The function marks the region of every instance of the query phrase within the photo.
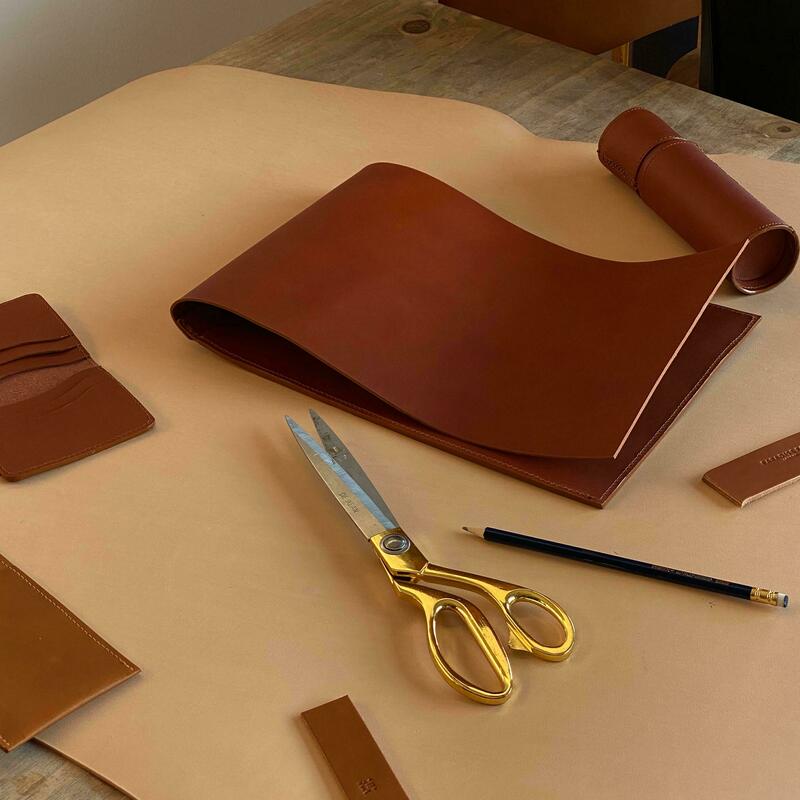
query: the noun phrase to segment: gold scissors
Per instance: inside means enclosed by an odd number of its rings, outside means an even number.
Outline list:
[[[502,704],[509,698],[513,687],[510,661],[495,632],[482,612],[467,600],[420,585],[422,581],[460,586],[483,593],[499,610],[509,628],[509,647],[551,661],[562,661],[570,655],[574,642],[574,626],[566,612],[553,600],[534,590],[430,563],[401,528],[381,496],[345,445],[317,413],[309,412],[322,442],[322,446],[288,416],[286,420],[299,445],[319,475],[366,539],[370,542],[397,594],[415,600],[425,614],[429,649],[436,667],[450,686],[473,701],[489,704]],[[443,611],[454,611],[465,625],[500,682],[501,689],[493,691],[474,685],[451,666],[443,655],[437,635],[437,619]],[[529,635],[511,614],[513,604],[526,600],[549,613],[560,625],[565,639],[559,646],[547,646]]]

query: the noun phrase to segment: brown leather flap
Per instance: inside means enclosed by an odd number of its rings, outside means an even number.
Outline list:
[[[619,452],[650,396],[742,248],[741,240],[704,253],[652,262],[610,262],[560,247],[518,228],[447,185],[423,173],[394,164],[372,164],[339,186],[197,287],[173,306],[173,318],[187,335],[265,374],[290,350],[293,360],[315,359],[319,377],[331,369],[414,420],[434,430],[482,447],[525,455],[576,458],[612,458]]]

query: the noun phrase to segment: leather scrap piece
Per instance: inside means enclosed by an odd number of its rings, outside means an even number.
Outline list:
[[[44,728],[91,700],[139,673],[140,669],[80,620],[67,608],[15,565],[0,555],[0,696],[0,748],[8,752],[33,737]]]
[[[800,480],[800,433],[796,433],[780,440],[764,446],[708,471],[703,477],[704,482],[713,488],[736,505],[743,507],[755,500]]]
[[[350,698],[346,695],[335,700],[303,712],[302,717],[307,723],[335,774],[348,800],[409,800],[392,769]]]

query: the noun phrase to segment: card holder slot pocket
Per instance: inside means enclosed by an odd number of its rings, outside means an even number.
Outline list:
[[[72,364],[88,357],[84,349],[79,346],[74,346],[62,352],[53,352],[36,354],[23,357],[4,363],[0,365],[0,380],[29,371],[51,367]]]
[[[153,418],[134,397],[103,368],[93,366],[74,374],[47,391],[0,408],[0,474],[8,480],[18,480],[101,451],[148,430],[153,424]]]
[[[77,400],[94,386],[100,382],[100,372],[104,372],[103,368],[95,366],[82,371],[61,381],[58,385],[39,394],[18,401],[0,409],[0,414],[4,423],[8,418],[24,416],[34,420],[37,415],[51,413],[66,405]]]
[[[0,366],[31,356],[43,356],[51,354],[61,353],[76,347],[80,347],[80,343],[74,335],[67,335],[58,339],[39,342],[26,342],[11,346],[0,350]]]
[[[27,337],[18,341],[0,346],[0,361],[7,360],[14,357],[11,351],[23,350],[28,347],[32,352],[40,350],[52,349],[53,350],[64,349],[70,345],[68,340],[75,339],[74,335],[70,333],[66,333],[57,337],[47,338]]]
[[[149,430],[154,424],[153,416],[112,375],[97,365],[67,325],[39,294],[27,294],[0,304],[0,476],[10,481],[16,481],[92,455]]]
[[[27,294],[3,303],[0,315],[0,352],[20,345],[50,342],[71,336],[71,331],[64,322],[53,310],[39,294]]]

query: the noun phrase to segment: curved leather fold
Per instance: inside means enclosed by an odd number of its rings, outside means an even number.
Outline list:
[[[515,454],[575,458],[612,458],[619,452],[648,400],[719,285],[747,243],[739,241],[702,253],[653,262],[613,262],[570,251],[522,230],[435,178],[396,164],[371,164],[255,245],[173,305],[172,316],[185,333],[252,370],[272,377],[287,370],[301,372],[312,390],[343,378],[424,426],[476,445]]]
[[[732,283],[741,292],[751,294],[772,288],[788,276],[797,262],[800,245],[795,230],[775,215],[704,154],[698,145],[683,138],[658,116],[643,108],[635,107],[622,112],[605,129],[598,144],[598,158],[609,170],[635,190],[644,201],[696,250],[707,250],[748,239],[753,241],[731,272]]]

